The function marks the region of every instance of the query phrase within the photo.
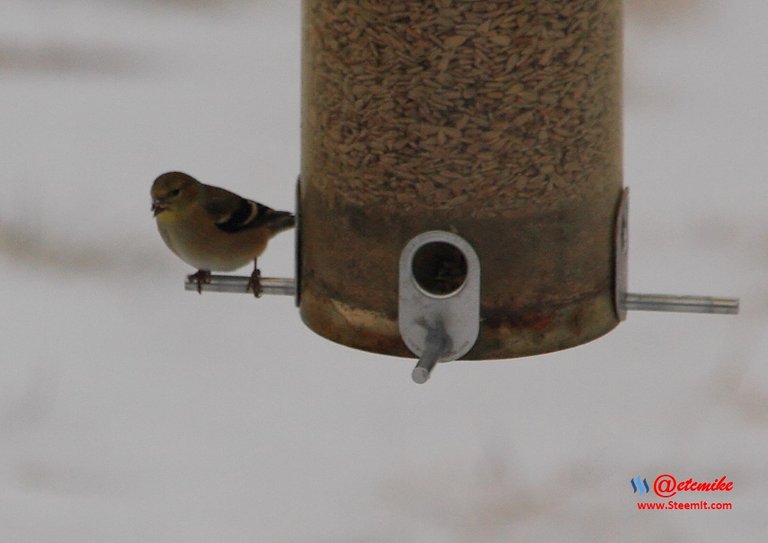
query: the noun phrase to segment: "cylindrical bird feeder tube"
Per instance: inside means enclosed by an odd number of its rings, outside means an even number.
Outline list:
[[[323,336],[349,346],[385,354],[412,356],[398,332],[398,259],[409,240],[426,231],[451,231],[469,242],[479,257],[481,270],[480,333],[467,359],[509,358],[553,351],[581,344],[605,334],[619,323],[614,306],[614,230],[622,188],[621,87],[621,0],[433,0],[303,0],[302,160],[300,190],[299,278],[301,315],[308,326]]]

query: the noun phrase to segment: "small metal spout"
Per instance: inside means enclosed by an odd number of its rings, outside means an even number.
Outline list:
[[[413,371],[412,376],[413,381],[418,384],[425,384],[429,379],[432,371],[438,362],[450,349],[451,340],[447,335],[443,326],[439,325],[438,327],[429,328],[426,339],[426,348]]]

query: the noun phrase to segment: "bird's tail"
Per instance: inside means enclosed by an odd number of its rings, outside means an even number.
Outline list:
[[[268,228],[272,231],[274,235],[294,227],[295,225],[295,217],[292,213],[285,211],[278,211],[270,210]]]

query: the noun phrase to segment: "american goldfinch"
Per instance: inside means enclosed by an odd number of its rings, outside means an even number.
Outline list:
[[[151,189],[152,209],[160,234],[168,248],[185,262],[198,269],[197,273],[190,275],[188,279],[197,281],[198,292],[202,293],[202,285],[210,281],[211,271],[233,271],[253,261],[254,267],[246,291],[252,291],[257,298],[261,294],[260,277],[257,260],[273,236],[295,226],[295,216],[290,212],[274,210],[257,202],[243,198],[225,189],[204,184],[182,172],[168,172],[155,179]]]

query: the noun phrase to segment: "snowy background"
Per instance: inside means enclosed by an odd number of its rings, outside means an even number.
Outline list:
[[[444,365],[425,387],[410,382],[411,361],[369,355],[325,342],[303,326],[289,298],[185,293],[181,281],[190,270],[163,246],[151,218],[148,189],[156,174],[177,168],[283,209],[291,207],[299,159],[299,1],[2,0],[0,4],[0,510],[0,542],[312,542],[323,543],[567,541],[765,542],[768,476],[768,200],[765,182],[768,70],[768,3],[755,0],[628,1],[626,39],[626,179],[632,193],[630,286],[632,291],[741,296],[740,317],[634,313],[617,330],[596,342],[561,353],[507,362]],[[729,495],[679,497],[733,501],[733,511],[637,511],[629,482],[637,474],[651,479],[664,472],[707,481],[726,474],[736,485]],[[267,276],[292,274],[292,235],[282,235],[259,263]]]

